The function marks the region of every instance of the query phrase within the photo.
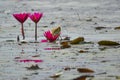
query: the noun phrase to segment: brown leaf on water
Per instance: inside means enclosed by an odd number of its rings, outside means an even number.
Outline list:
[[[97,30],[107,29],[106,28],[106,27],[99,26],[94,28]]]
[[[59,43],[61,44],[61,49],[70,48],[71,47],[69,43],[70,42],[65,41],[67,42],[63,42]]]
[[[111,46],[120,45],[120,44],[114,41],[106,40],[102,40],[97,43],[100,45]]]
[[[86,80],[86,78],[91,77],[95,77],[93,76],[88,75],[85,75],[78,77],[72,80]]]
[[[90,69],[86,68],[78,68],[77,71],[81,73],[94,73],[94,71]]]
[[[114,29],[116,30],[120,30],[120,26],[116,27]]]
[[[73,44],[79,44],[79,43],[84,41],[84,37],[80,37],[76,38],[69,43]]]
[[[51,31],[53,35],[60,34],[61,30],[61,27],[58,26],[58,27],[52,29]]]

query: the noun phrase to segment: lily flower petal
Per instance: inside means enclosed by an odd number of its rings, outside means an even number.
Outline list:
[[[53,35],[51,31],[49,30],[45,32],[44,31],[44,35],[47,39],[48,40],[50,41],[48,42],[54,42],[60,35],[60,33],[58,34]]]
[[[29,15],[28,13],[14,13],[13,15],[17,21],[18,20],[20,23],[24,23],[27,19]]]
[[[29,16],[32,21],[36,23],[38,23],[41,18],[42,18],[43,14],[44,13],[36,12],[34,13]]]

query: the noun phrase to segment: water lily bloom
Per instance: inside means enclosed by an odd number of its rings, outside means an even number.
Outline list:
[[[53,33],[49,30],[45,32],[44,31],[44,35],[47,39],[48,40],[50,41],[48,42],[54,42],[60,35],[60,33],[58,34],[53,35],[55,34],[51,34]]]
[[[31,20],[35,23],[35,41],[37,41],[37,24],[42,17],[43,15],[44,14],[39,12],[35,12],[29,16]]]
[[[24,29],[23,24],[27,19],[29,15],[28,13],[14,13],[13,15],[17,21],[18,20],[21,24],[21,32],[23,37],[23,41],[25,38]]]

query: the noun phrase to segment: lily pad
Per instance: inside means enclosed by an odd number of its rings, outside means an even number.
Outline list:
[[[104,40],[100,41],[97,43],[100,45],[111,46],[120,45],[120,44],[114,41]]]
[[[84,41],[84,37],[79,37],[69,42],[72,44],[79,44],[79,43]]]
[[[78,77],[72,80],[87,80],[85,79],[89,77],[93,77],[95,76],[88,75],[85,75]]]
[[[116,30],[120,30],[120,26],[116,27],[114,29]]]
[[[100,27],[95,27],[96,30],[106,29],[106,27],[98,26]]]
[[[70,42],[65,41],[67,42],[63,42],[59,43],[61,44],[61,49],[70,48],[71,47],[69,43]]]
[[[83,73],[94,73],[94,71],[90,69],[86,68],[78,68],[77,71]]]
[[[60,34],[61,30],[61,27],[58,26],[58,27],[53,28],[51,31],[53,35]]]

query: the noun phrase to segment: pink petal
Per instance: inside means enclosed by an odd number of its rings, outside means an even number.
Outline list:
[[[16,13],[12,15],[15,17],[16,21],[17,19],[20,23],[24,23],[27,19],[29,14],[27,13]]]
[[[48,31],[44,32],[44,36],[48,39],[46,40],[49,40],[49,42],[53,42],[58,38],[60,34],[53,35],[50,31],[49,29]]]
[[[34,13],[29,16],[32,21],[36,23],[38,23],[41,18],[42,18],[43,14],[44,13],[36,12]]]

